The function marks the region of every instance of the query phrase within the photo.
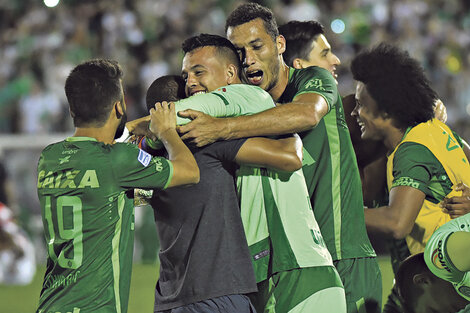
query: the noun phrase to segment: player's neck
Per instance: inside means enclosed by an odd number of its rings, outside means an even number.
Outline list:
[[[389,151],[393,151],[396,147],[402,140],[405,133],[404,131],[398,128],[392,127],[386,132],[386,134],[384,142],[385,145]]]
[[[73,137],[86,137],[95,138],[97,141],[102,142],[106,144],[111,144],[114,142],[114,138],[115,130],[113,132],[111,128],[110,128],[108,124],[105,125],[105,126],[97,128],[91,127],[76,127]]]
[[[274,101],[277,101],[282,95],[288,83],[289,75],[289,68],[282,60],[280,67],[278,79],[277,83],[269,92]]]

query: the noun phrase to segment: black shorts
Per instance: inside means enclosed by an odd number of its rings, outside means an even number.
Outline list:
[[[189,304],[164,311],[157,311],[163,313],[256,313],[255,309],[251,303],[248,297],[244,295],[226,295],[228,296],[223,296],[209,299]]]

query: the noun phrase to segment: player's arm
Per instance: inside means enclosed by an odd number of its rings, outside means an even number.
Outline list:
[[[212,92],[210,93],[194,96],[181,100],[175,103],[176,121],[177,125],[184,125],[190,122],[192,119],[179,116],[178,114],[180,111],[191,110],[198,111],[214,117],[231,117],[243,114],[253,114],[274,107],[274,103],[272,101],[270,106],[266,101],[261,101],[258,103],[247,103],[247,101],[241,98],[239,102],[235,101],[230,101],[222,95],[216,92]],[[141,136],[145,136],[149,134],[148,127],[150,116],[146,116],[126,123],[126,130],[130,133]],[[230,86],[226,86],[228,92],[230,92]]]
[[[237,111],[239,108],[237,104],[231,104],[229,111],[221,98],[214,94],[208,93],[209,94],[198,95],[197,98],[195,96],[185,99],[183,99],[175,103],[175,107],[176,125],[183,125],[191,121],[191,119],[178,116],[178,112],[189,109],[196,110],[215,117],[232,116],[236,114],[230,114],[230,111]],[[150,115],[148,115],[126,123],[126,127],[127,133],[129,133],[140,136],[151,136],[149,129]],[[120,137],[117,141],[122,141]]]
[[[176,119],[174,103],[167,104],[166,102],[155,104],[155,109],[151,108],[150,113],[151,119],[149,129],[156,137],[152,139],[159,139],[163,144],[168,153],[168,159],[172,162],[173,168],[173,175],[169,184],[168,187],[190,184],[194,184],[199,182],[199,169],[193,155],[186,145],[183,142],[176,131]]]
[[[271,139],[259,137],[251,138],[247,139],[239,150],[234,160],[239,164],[252,165],[262,167],[268,167],[283,171],[287,171],[291,172],[300,169],[302,166],[302,143],[299,135],[294,136],[282,139]]]
[[[201,112],[214,117],[231,117],[256,113],[274,107],[273,101],[267,102],[260,98],[258,103],[249,103],[245,98],[238,98],[235,102],[233,97],[228,97],[224,95],[234,93],[231,89],[234,86],[226,86],[222,88],[224,91],[217,90],[210,93],[194,96],[181,100],[176,103],[177,121],[177,125],[183,125],[188,123],[192,120],[189,118],[180,116],[179,112],[187,110],[192,110]]]
[[[470,253],[469,255],[470,247],[470,232],[458,231],[449,236],[446,247],[447,247],[447,253],[452,262],[457,269],[463,272],[467,272],[470,271]]]
[[[398,186],[391,189],[389,199],[389,205],[374,209],[365,209],[365,221],[367,229],[374,231],[378,231],[392,236],[397,239],[403,239],[410,233],[414,225],[416,219],[423,204],[425,197],[424,191],[408,186]]]
[[[257,136],[267,136],[292,133],[305,131],[315,127],[328,111],[328,105],[325,99],[320,95],[316,93],[304,93],[295,97],[293,101],[253,115],[222,119],[213,118],[200,112],[190,110],[185,112],[180,112],[180,115],[193,119],[192,123],[179,127],[180,133],[184,133],[182,139],[192,139],[199,147],[213,142],[217,140],[224,140]]]

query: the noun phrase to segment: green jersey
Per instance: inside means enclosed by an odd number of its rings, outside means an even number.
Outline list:
[[[327,249],[310,204],[307,188],[302,170],[291,173],[246,166],[241,166],[237,173],[237,187],[239,194],[242,219],[248,244],[251,252],[257,282],[261,282],[276,273],[298,268],[325,266],[333,266],[331,255]]]
[[[447,241],[451,234],[459,231],[470,232],[470,214],[465,215],[452,220],[443,225],[435,231],[427,243],[425,249],[424,254],[425,262],[432,273],[441,278],[452,283],[459,294],[466,299],[470,301],[470,272],[462,272],[456,268],[449,257],[447,250]]]
[[[421,191],[426,195],[425,199],[433,203],[439,203],[449,194],[452,189],[453,184],[446,172],[443,166],[436,157],[425,145],[414,142],[405,142],[398,147],[393,160],[393,179],[392,188],[398,186],[411,186]],[[463,147],[462,139],[453,130],[452,132],[460,147]],[[413,128],[410,127],[403,137]]]
[[[40,298],[38,312],[84,313],[89,312],[127,312],[132,262],[134,227],[134,206],[131,197],[134,187],[147,188],[164,188],[169,184],[172,174],[171,162],[163,158],[153,158],[133,144],[121,144],[107,145],[87,137],[71,137],[62,142],[50,145],[43,150],[38,163],[38,195],[41,207],[46,240],[48,251],[47,266]]]
[[[334,79],[328,71],[319,67],[311,67],[304,69],[296,69],[290,68],[289,79],[287,86],[278,103],[288,103],[293,101],[296,96],[306,93],[317,93],[325,99],[328,105],[328,112],[321,120],[315,128],[299,134],[303,140],[304,150],[303,169],[313,210],[328,248],[334,260],[350,258],[376,256],[367,236],[364,218],[361,182],[356,159],[344,115],[341,99]]]
[[[291,173],[287,173],[249,166],[241,166],[237,173],[237,187],[240,201],[241,215],[255,270],[257,282],[263,281],[277,272],[303,267],[326,266],[333,266],[331,257],[326,247],[311,208],[304,176],[301,170]],[[222,87],[210,93],[195,96],[176,102],[176,110],[183,110],[189,108],[199,110],[212,116],[225,117],[255,114],[274,107],[275,105],[270,95],[262,89],[256,86],[238,84]]]
[[[179,101],[175,103],[176,112],[188,109],[198,110],[214,117],[231,117],[251,114],[260,112],[274,106],[274,102],[269,94],[260,87],[243,84],[234,84],[219,88],[209,93],[196,95]],[[191,121],[190,119],[177,116],[177,124],[182,125]]]

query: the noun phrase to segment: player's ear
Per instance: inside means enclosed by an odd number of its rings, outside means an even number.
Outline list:
[[[278,35],[276,38],[276,45],[278,49],[278,53],[281,54],[285,52],[286,48],[286,41],[284,36],[282,35]]]
[[[297,69],[302,69],[303,67],[302,63],[303,63],[301,59],[299,58],[295,58],[293,61],[293,67]]]
[[[430,276],[424,273],[418,273],[413,276],[413,281],[414,285],[424,288],[432,283]]]
[[[230,64],[227,66],[226,75],[227,85],[229,85],[235,83],[238,77],[238,68],[234,64]]]
[[[114,104],[114,108],[116,113],[116,117],[119,119],[124,115],[124,111],[123,104],[121,101],[116,101]]]

